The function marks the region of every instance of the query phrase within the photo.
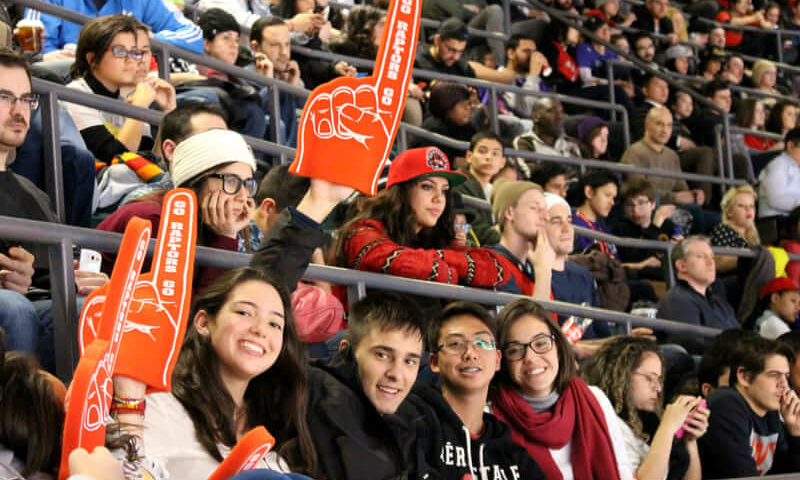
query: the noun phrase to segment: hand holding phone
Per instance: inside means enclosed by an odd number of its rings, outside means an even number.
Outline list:
[[[688,425],[689,419],[699,407],[706,408],[707,405],[705,400],[701,400],[689,413],[687,416],[687,420],[685,421],[683,426],[675,433],[675,438],[681,439],[685,434],[685,427]]]

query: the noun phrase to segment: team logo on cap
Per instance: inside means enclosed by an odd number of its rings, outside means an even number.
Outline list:
[[[428,166],[434,170],[447,170],[449,165],[447,159],[442,151],[437,148],[433,147],[428,149],[426,156],[427,161],[426,162]]]

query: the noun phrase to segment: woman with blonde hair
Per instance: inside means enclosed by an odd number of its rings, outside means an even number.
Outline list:
[[[760,91],[772,95],[784,95],[784,92],[782,92],[775,87],[777,82],[777,67],[775,63],[769,60],[761,59],[754,63],[751,76],[754,87]],[[777,99],[773,97],[766,97],[761,100],[769,107],[775,105]]]
[[[699,480],[702,475],[697,439],[707,430],[709,412],[701,403],[701,397],[681,396],[663,409],[663,359],[658,345],[652,340],[639,337],[615,337],[607,342],[582,368],[581,377],[589,384],[600,388],[609,399],[617,415],[616,423],[622,431],[629,459],[639,480],[657,480],[670,479]],[[684,432],[678,440],[676,435],[682,428]]]
[[[721,202],[722,218],[722,223],[718,224],[711,232],[711,242],[713,246],[719,246],[739,248],[747,248],[760,244],[760,238],[754,222],[756,211],[757,194],[750,185],[743,185],[729,189],[725,194]],[[717,271],[721,273],[728,272],[735,269],[737,265],[737,256],[715,255]]]

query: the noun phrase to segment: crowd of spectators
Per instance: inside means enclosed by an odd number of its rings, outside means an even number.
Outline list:
[[[115,374],[107,450],[72,452],[69,469],[75,480],[128,478],[135,470],[156,479],[209,477],[249,429],[263,424],[277,442],[251,473],[262,479],[471,478],[679,479],[726,478],[800,471],[800,327],[800,263],[786,256],[800,253],[800,130],[798,126],[800,5],[748,0],[645,1],[639,5],[617,0],[552,0],[504,8],[498,0],[422,0],[422,16],[439,23],[422,28],[402,121],[442,137],[409,133],[407,150],[394,145],[381,191],[369,198],[322,180],[295,177],[273,157],[248,146],[249,138],[295,148],[303,99],[294,93],[339,78],[370,75],[355,59],[375,60],[383,34],[389,1],[311,0],[49,0],[93,18],[82,26],[30,9],[1,7],[0,20],[12,31],[17,20],[42,21],[41,51],[18,54],[11,36],[0,50],[0,177],[3,215],[122,233],[133,216],[150,220],[156,238],[165,193],[174,188],[191,188],[199,199],[197,245],[251,255],[249,268],[197,267],[193,277],[193,306],[169,393],[150,393],[141,381]],[[48,250],[34,242],[0,242],[0,478],[50,478],[58,474],[66,392],[55,374],[57,339],[54,314]],[[344,286],[302,278],[309,262],[526,296],[494,311],[478,304],[371,290],[353,304]],[[48,188],[43,119],[32,75],[90,95],[164,113],[158,124],[68,101],[57,105],[64,211],[57,215]],[[723,331],[714,337],[639,327],[546,311],[538,299],[632,313]],[[77,307],[109,278],[115,255],[104,253],[101,272],[87,271],[74,261]],[[212,66],[174,56],[159,70],[152,39],[205,56]],[[747,256],[713,252],[713,246],[751,250]],[[775,41],[772,28],[799,32]],[[631,246],[631,240],[660,241],[660,246]]]

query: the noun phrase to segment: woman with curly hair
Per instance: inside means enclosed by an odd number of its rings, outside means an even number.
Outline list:
[[[705,433],[708,425],[709,410],[703,406],[701,397],[681,396],[662,410],[663,394],[663,362],[660,350],[654,340],[638,337],[615,337],[607,342],[582,368],[581,375],[586,382],[599,388],[607,395],[617,415],[616,422],[623,433],[629,458],[638,480],[649,480],[678,479],[691,480],[700,479],[702,475],[697,439]],[[683,430],[682,439],[676,439],[679,430]]]
[[[343,33],[337,42],[332,42],[330,46],[331,51],[335,53],[372,60],[376,58],[385,24],[386,13],[372,6],[366,5],[360,5],[351,9],[344,26]]]

